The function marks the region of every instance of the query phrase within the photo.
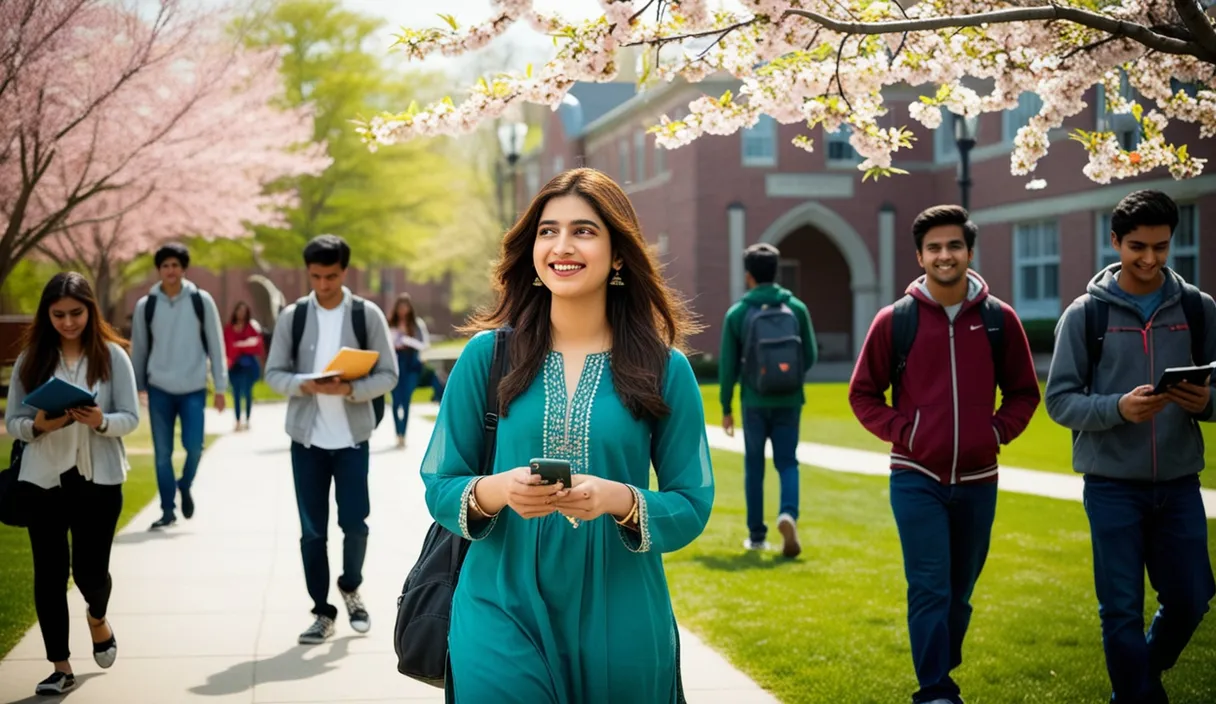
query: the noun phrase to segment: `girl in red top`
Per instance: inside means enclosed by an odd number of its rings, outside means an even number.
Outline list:
[[[252,318],[250,307],[242,301],[237,303],[232,313],[229,324],[224,328],[224,335],[227,359],[229,364],[229,382],[233,397],[233,405],[236,416],[236,431],[249,430],[249,420],[252,404],[252,390],[261,373],[261,360],[266,354],[261,326]],[[244,421],[242,424],[242,399],[244,399]]]

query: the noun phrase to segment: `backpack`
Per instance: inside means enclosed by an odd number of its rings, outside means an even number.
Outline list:
[[[15,439],[11,447],[9,467],[0,472],[0,523],[15,527],[29,527],[41,509],[40,500],[48,491],[29,482],[19,481],[19,475],[25,442]]]
[[[453,598],[462,564],[470,544],[463,536],[452,533],[435,522],[429,528],[417,561],[407,576],[397,603],[398,608],[394,630],[394,640],[398,672],[417,681],[437,687],[448,686],[450,667],[448,647],[449,621]],[[493,473],[498,420],[498,386],[510,366],[508,343],[511,331],[508,327],[495,330],[494,350],[485,389],[486,403],[483,424],[484,438],[479,473],[484,476]]]
[[[764,304],[750,306],[744,321],[744,342],[741,355],[742,381],[761,395],[776,395],[792,393],[801,390],[805,377],[803,346],[799,319],[786,303],[778,305]]]
[[[297,300],[292,319],[292,361],[296,360],[306,324],[310,298],[306,296]],[[360,349],[368,350],[366,316],[364,299],[357,296],[352,296],[352,309],[351,314],[352,324]],[[374,427],[378,427],[383,418],[385,411],[385,403],[384,396],[380,395],[372,400],[374,416]]]
[[[890,379],[892,394],[892,407],[896,406],[900,381],[905,370],[907,358],[916,335],[918,324],[918,306],[916,298],[910,294],[906,294],[893,304],[892,337],[893,352]],[[990,295],[984,298],[979,307],[991,348],[994,371],[998,379],[1004,363],[1004,330],[1005,316],[999,300]]]
[[[1092,386],[1095,371],[1101,358],[1104,340],[1108,325],[1109,311],[1109,304],[1089,294],[1084,304],[1086,346],[1088,361],[1085,380],[1085,386],[1088,391]],[[1202,297],[1199,289],[1191,284],[1183,282],[1180,302],[1190,334],[1192,364],[1201,365],[1208,362],[1205,357],[1204,345],[1206,338],[1206,323]]]
[[[201,293],[196,290],[191,293],[191,299],[196,316],[199,322],[202,344],[205,355],[209,355],[209,347],[206,334],[204,306]],[[148,295],[145,302],[144,315],[144,321],[147,332],[148,346],[147,359],[150,360],[153,341],[152,321],[159,296],[153,295]]]

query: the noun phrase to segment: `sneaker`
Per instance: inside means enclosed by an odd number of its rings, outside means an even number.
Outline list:
[[[313,645],[322,643],[334,634],[334,620],[326,616],[318,616],[313,624],[299,636],[298,643],[302,645]]]
[[[796,522],[794,518],[788,514],[784,513],[778,517],[777,526],[779,531],[783,537],[783,555],[788,558],[793,558],[798,556],[801,552],[801,547],[797,533]]]
[[[180,491],[183,514],[186,519],[190,519],[194,515],[195,509],[195,505],[189,488],[181,487]]]
[[[176,520],[175,515],[171,514],[166,514],[152,524],[149,529],[155,531],[175,524]]]
[[[399,449],[404,449],[406,445],[404,436],[397,436],[397,442],[396,447]]]
[[[107,619],[106,624],[110,631],[111,635],[107,640],[93,643],[93,657],[97,665],[103,669],[109,669],[114,663],[116,659],[118,650],[116,640],[112,626],[110,626]]]
[[[743,541],[743,547],[748,550],[759,551],[763,551],[771,549],[771,545],[765,541],[755,541],[749,538]]]
[[[370,629],[370,617],[357,590],[352,592],[346,592],[339,588],[339,592],[344,600],[349,616],[352,629],[359,633],[367,633]]]
[[[53,674],[38,684],[35,691],[36,695],[41,695],[52,696],[59,695],[69,690],[74,687],[76,682],[74,674],[56,671]]]

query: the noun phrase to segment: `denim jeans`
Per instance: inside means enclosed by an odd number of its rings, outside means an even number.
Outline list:
[[[419,375],[416,371],[402,371],[399,377],[397,385],[392,391],[392,406],[396,432],[399,437],[405,436],[408,422],[411,398],[417,386]]]
[[[780,480],[780,502],[779,513],[789,513],[796,521],[799,516],[799,467],[796,453],[799,436],[801,407],[774,408],[744,407],[743,412],[743,430],[745,445],[745,491],[746,517],[750,540],[763,543],[767,534],[767,526],[764,522],[764,502],[763,485],[766,465],[765,444],[771,439],[773,459]]]
[[[252,405],[253,388],[260,376],[260,365],[256,358],[247,355],[242,358],[250,360],[236,364],[229,369],[229,384],[232,392],[234,413],[237,421],[242,419],[242,401],[244,408],[244,419],[248,420],[250,416]]]
[[[949,673],[962,662],[962,646],[972,611],[969,601],[987,556],[997,497],[997,484],[942,485],[935,479],[914,470],[894,470],[890,478],[890,499],[901,542],[907,584],[908,624],[913,662],[919,686],[911,701],[919,703],[942,699],[957,703],[961,692]]]
[[[337,581],[339,588],[348,592],[358,589],[362,582],[362,569],[366,552],[369,531],[366,521],[370,511],[368,484],[369,453],[366,441],[354,447],[335,450],[312,447],[293,442],[291,448],[294,483],[302,534],[300,544],[307,590],[314,603],[313,614],[336,618],[337,609],[328,603],[329,581],[329,564],[327,552],[327,531],[329,523],[329,494],[332,480],[337,505],[338,523],[344,534],[343,553],[343,573]]]
[[[1207,523],[1197,475],[1160,483],[1126,481],[1086,475],[1083,498],[1090,525],[1094,559],[1095,583],[1107,667],[1115,702],[1165,702],[1159,674],[1173,666],[1207,611],[1216,590],[1207,544]],[[1146,568],[1160,605],[1146,636],[1144,629],[1144,575]]]
[[[156,468],[156,473],[162,511],[165,516],[174,515],[176,494],[179,487],[188,491],[192,487],[197,471],[202,452],[204,439],[204,411],[207,391],[203,390],[184,394],[172,394],[149,385],[147,392]],[[180,482],[176,481],[172,460],[176,421],[181,418],[181,437],[186,456]]]

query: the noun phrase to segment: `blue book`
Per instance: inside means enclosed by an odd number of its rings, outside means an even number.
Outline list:
[[[24,399],[25,405],[44,411],[48,416],[57,416],[72,408],[96,405],[95,393],[53,376]]]

